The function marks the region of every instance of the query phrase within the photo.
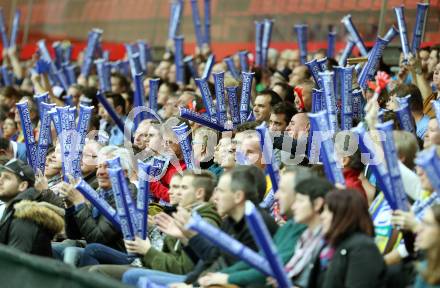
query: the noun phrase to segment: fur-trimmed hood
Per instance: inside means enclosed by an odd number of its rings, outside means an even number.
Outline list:
[[[15,210],[14,217],[18,219],[30,220],[37,224],[41,226],[50,232],[54,234],[60,233],[64,228],[64,219],[59,208],[50,204],[46,202],[38,202],[26,200],[22,200],[14,205]]]

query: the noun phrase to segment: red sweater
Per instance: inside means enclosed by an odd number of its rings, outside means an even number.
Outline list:
[[[358,178],[361,172],[353,170],[354,169],[349,168],[345,168],[343,169],[343,173],[345,180],[346,184],[346,188],[349,188],[354,189],[359,191],[363,197],[367,200],[367,196],[365,191],[362,185],[362,181]]]
[[[169,193],[168,195],[169,185],[172,177],[178,170],[170,163],[165,173],[162,178],[158,181],[150,182],[150,191],[153,195],[155,198],[165,200],[163,201],[169,202]],[[184,161],[180,160],[179,162],[181,170],[185,170],[186,169],[186,165]]]

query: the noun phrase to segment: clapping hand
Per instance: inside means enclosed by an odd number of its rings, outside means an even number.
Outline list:
[[[174,219],[174,218],[165,213],[162,212],[160,213],[154,217],[154,222],[157,226],[160,231],[168,235],[169,236],[174,237],[179,239],[183,239],[186,237],[185,236],[179,226]]]
[[[197,233],[193,231],[186,228],[186,226],[191,218],[191,214],[188,210],[184,208],[178,207],[177,212],[173,213],[173,217],[180,230],[181,230],[187,239],[194,237]]]
[[[79,191],[74,188],[75,179],[71,176],[69,176],[69,183],[63,182],[60,187],[60,195],[63,197],[67,207],[70,207],[74,205],[77,205],[84,202],[85,201],[84,197]]]

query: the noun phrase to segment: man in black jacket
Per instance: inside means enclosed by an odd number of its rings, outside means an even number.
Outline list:
[[[14,158],[9,161],[3,166],[0,167],[0,200],[6,203],[5,209],[0,222],[0,243],[13,247],[25,252],[37,255],[50,257],[52,255],[50,243],[55,234],[61,232],[64,225],[64,221],[53,206],[48,203],[37,203],[44,198],[45,193],[42,193],[33,188],[35,180],[35,176],[32,168],[20,160]]]
[[[249,200],[258,206],[258,182],[265,178],[261,170],[258,178],[253,170],[257,167],[245,166],[235,168],[230,172],[223,174],[220,178],[214,196],[214,200],[219,214],[226,216],[220,229],[250,248],[258,251],[258,249],[247,226],[244,215],[245,200]],[[189,240],[186,249],[189,255],[196,255],[201,260],[195,268],[194,271],[187,276],[186,283],[195,283],[202,273],[217,271],[233,264],[239,260],[230,254],[224,253],[216,246],[204,238],[200,235],[196,235]],[[272,217],[263,210],[259,210],[271,235],[275,233],[278,227]]]
[[[66,212],[65,217],[67,238],[75,240],[84,239],[86,243],[99,243],[122,252],[126,252],[120,230],[113,225],[96,207],[86,202],[82,194],[73,188],[73,185],[64,182],[60,189],[61,194],[65,200]],[[126,149],[115,146],[106,146],[99,151],[97,175],[98,185],[97,194],[115,208],[115,202],[112,190],[112,186],[109,175],[106,161],[120,155],[122,167],[126,172],[129,177],[131,173],[131,167],[128,159],[129,155]],[[63,259],[70,264],[76,265],[76,261],[80,259],[83,251],[80,245],[74,242],[57,243],[53,245],[56,259]],[[129,185],[132,196],[136,195],[136,187],[132,184]],[[103,263],[97,261],[102,264],[112,264],[110,263]],[[80,247],[69,247],[71,246],[78,246]],[[133,197],[134,201],[137,198]]]

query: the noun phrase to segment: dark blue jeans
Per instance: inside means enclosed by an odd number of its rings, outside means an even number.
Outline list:
[[[80,259],[84,249],[83,249],[78,241],[74,240],[66,240],[62,242],[52,242],[52,250],[53,258],[57,259],[64,262],[68,264],[70,264],[76,267],[78,264],[79,259]]]
[[[79,267],[95,265],[104,264],[127,265],[133,261],[133,257],[128,255],[127,254],[104,245],[96,243],[91,243],[93,244],[89,244],[85,247],[79,263]]]
[[[129,285],[136,286],[140,278],[145,277],[151,282],[155,284],[167,286],[168,285],[174,283],[184,282],[186,278],[186,275],[181,275],[143,268],[133,268],[124,273],[122,278],[122,282]]]

